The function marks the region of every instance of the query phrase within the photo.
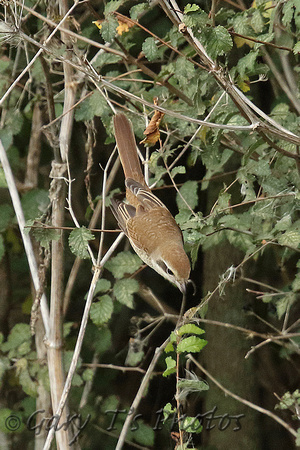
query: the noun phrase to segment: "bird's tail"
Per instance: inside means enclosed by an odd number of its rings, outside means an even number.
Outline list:
[[[126,179],[130,178],[145,186],[145,181],[141,166],[137,152],[136,143],[131,123],[125,115],[121,113],[114,116],[114,124],[115,136],[118,149],[122,165]]]

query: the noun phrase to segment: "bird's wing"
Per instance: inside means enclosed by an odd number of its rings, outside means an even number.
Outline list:
[[[113,213],[122,231],[126,234],[127,234],[127,222],[128,220],[136,215],[136,208],[131,205],[126,204],[118,199],[112,198],[111,201],[111,210]]]
[[[126,186],[137,198],[145,210],[149,210],[153,208],[160,207],[167,209],[165,205],[148,189],[147,188],[136,181],[128,177],[125,181]]]

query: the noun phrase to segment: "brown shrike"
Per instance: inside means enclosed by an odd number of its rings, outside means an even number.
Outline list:
[[[112,211],[121,229],[127,236],[134,250],[145,263],[184,292],[190,275],[190,263],[183,247],[182,233],[171,214],[164,204],[154,195],[146,184],[137,152],[135,139],[132,128],[131,123],[123,113],[114,116],[114,126],[116,141],[125,176],[127,204],[116,199],[112,199]]]

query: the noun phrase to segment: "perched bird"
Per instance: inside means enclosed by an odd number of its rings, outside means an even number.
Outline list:
[[[190,274],[190,263],[183,247],[182,233],[171,214],[164,204],[154,195],[146,184],[137,152],[136,143],[131,123],[124,114],[120,113],[114,116],[114,126],[116,141],[125,177],[127,203],[112,198],[112,211],[120,227],[129,239],[134,250],[143,261],[166,279],[175,284],[184,293]]]

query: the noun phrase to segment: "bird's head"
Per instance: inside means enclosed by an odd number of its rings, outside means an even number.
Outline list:
[[[167,245],[160,248],[160,255],[155,255],[156,257],[154,260],[153,268],[159,273],[166,279],[177,286],[183,294],[186,290],[186,284],[188,283],[191,269],[189,260],[183,248],[181,245],[169,247]]]

